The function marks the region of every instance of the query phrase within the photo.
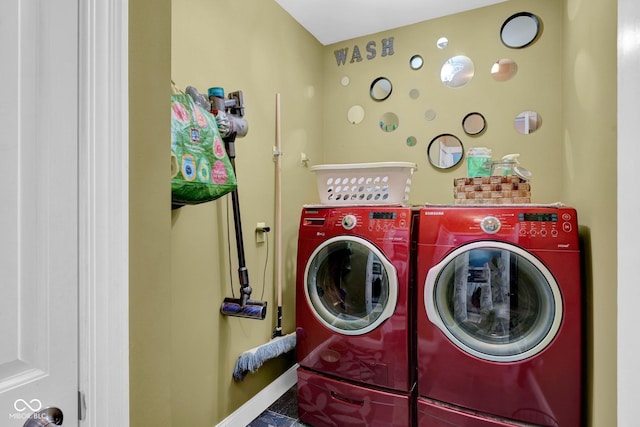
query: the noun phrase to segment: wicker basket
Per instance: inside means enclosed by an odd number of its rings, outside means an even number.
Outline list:
[[[507,176],[493,176],[470,178],[458,178],[454,179],[454,204],[522,204],[531,203],[531,190],[530,183],[526,180],[514,175]]]
[[[395,205],[405,203],[408,199],[411,183],[412,174],[417,168],[416,164],[405,162],[381,162],[377,163],[339,164],[316,165],[310,168],[316,174],[319,197],[322,204],[341,205]]]

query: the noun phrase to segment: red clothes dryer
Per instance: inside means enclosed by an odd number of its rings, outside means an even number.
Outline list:
[[[412,224],[418,212],[410,207],[376,206],[353,207],[307,207],[303,209],[299,232],[296,287],[297,356],[300,367],[298,373],[298,399],[300,420],[315,426],[408,426],[412,421],[412,394],[415,389],[415,290],[411,276],[412,246]]]
[[[583,367],[582,333],[583,329],[581,270],[577,215],[574,209],[558,205],[544,206],[481,207],[427,206],[421,209],[418,230],[417,268],[420,304],[417,313],[418,388],[417,415],[418,426],[466,426],[470,427],[515,425],[580,426],[583,421],[582,397]]]

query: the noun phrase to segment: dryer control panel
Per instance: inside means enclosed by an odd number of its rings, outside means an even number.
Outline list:
[[[576,227],[576,221],[575,214],[567,210],[556,212],[522,212],[518,213],[519,231],[520,236],[527,236],[533,238],[544,238],[549,237],[556,238],[563,234],[577,232]]]
[[[484,239],[502,240],[524,245],[530,248],[551,249],[576,249],[578,245],[578,232],[577,215],[575,209],[566,207],[515,206],[509,207],[494,206],[480,207],[470,207],[430,206],[422,210],[420,221],[420,239],[422,243],[429,242],[436,244],[459,244],[463,242]]]
[[[418,212],[408,207],[346,207],[328,208],[307,208],[303,210],[300,230],[301,236],[314,237],[328,237],[343,234],[354,234],[371,238],[390,239],[396,240],[408,239],[410,230],[413,212]]]
[[[390,230],[401,229],[408,229],[410,222],[410,213],[404,209],[400,211],[375,211],[352,213],[348,213],[343,216],[341,222],[343,228],[350,230],[360,226],[364,228],[368,232],[386,232]]]

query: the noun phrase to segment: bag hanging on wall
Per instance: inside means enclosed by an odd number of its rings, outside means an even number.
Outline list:
[[[172,138],[171,145],[172,155],[171,174],[172,202],[175,207],[191,204],[198,204],[218,199],[222,196],[233,191],[238,186],[233,168],[225,150],[223,141],[219,133],[215,117],[209,112],[197,105],[189,95],[182,93],[171,95],[171,128]]]

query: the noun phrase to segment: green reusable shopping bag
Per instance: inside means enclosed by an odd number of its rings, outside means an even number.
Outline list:
[[[233,168],[225,150],[223,141],[219,133],[215,117],[209,112],[196,104],[188,94],[173,94],[171,99],[172,167],[171,187],[172,191],[172,202],[174,206],[203,203],[217,199],[233,190],[238,186]]]

